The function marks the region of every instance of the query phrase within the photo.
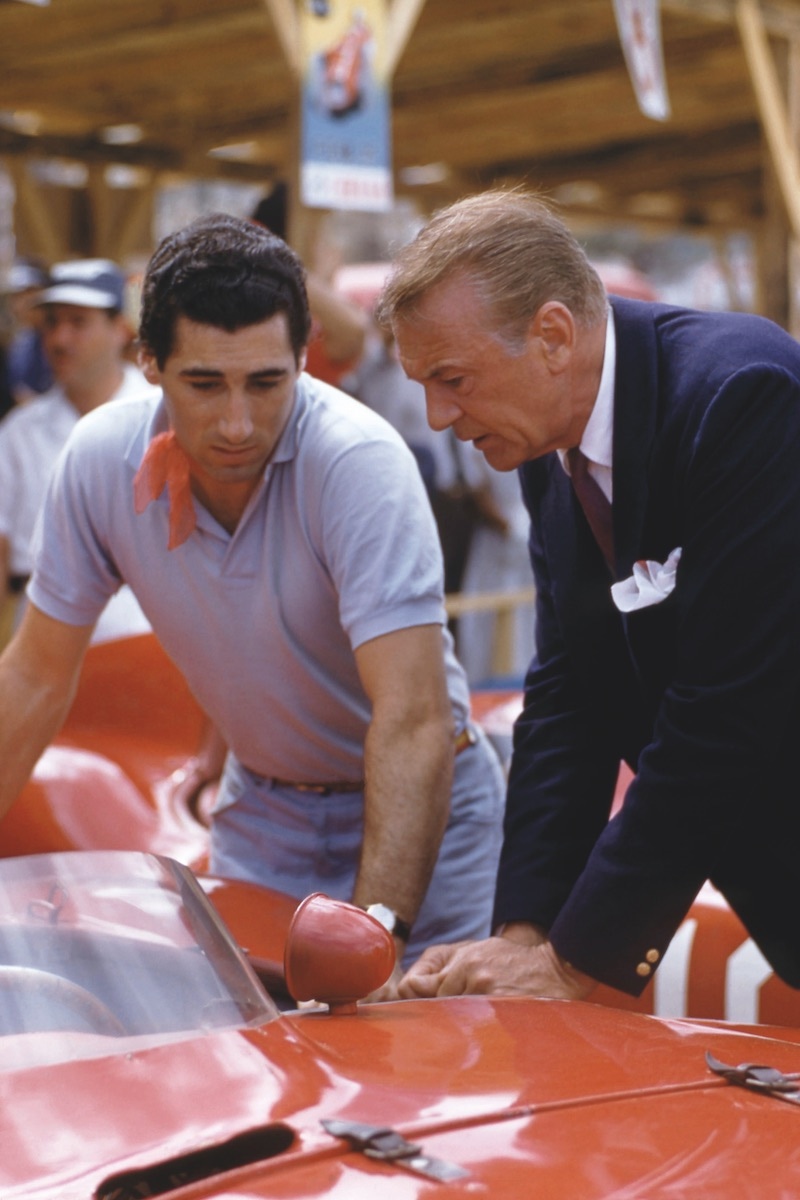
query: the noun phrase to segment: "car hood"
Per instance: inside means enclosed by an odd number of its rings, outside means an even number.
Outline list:
[[[575,1197],[742,1196],[776,1197],[796,1190],[800,1179],[800,1108],[732,1086],[707,1069],[705,1051],[726,1063],[765,1062],[785,1072],[800,1072],[800,1044],[682,1021],[665,1021],[585,1003],[475,997],[361,1006],[358,1015],[288,1014],[256,1030],[217,1032],[146,1049],[112,1038],[116,1054],[15,1071],[11,1057],[0,1079],[2,1146],[0,1192],[6,1200],[82,1200],[95,1195],[113,1200],[152,1195],[187,1197],[297,1197],[388,1198],[556,1195]],[[329,1119],[391,1128],[431,1158],[458,1172],[449,1182],[437,1183],[400,1165],[370,1159],[322,1126]]]

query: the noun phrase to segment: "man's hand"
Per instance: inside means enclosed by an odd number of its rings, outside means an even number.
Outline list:
[[[31,603],[26,606],[21,626],[0,657],[0,761],[4,764],[0,779],[0,818],[6,812],[27,780],[39,757],[63,723],[76,689],[82,661],[92,633],[92,626],[71,626],[46,616]]]
[[[592,991],[596,981],[573,968],[558,956],[549,941],[523,942],[501,935],[478,942],[467,942],[430,947],[404,976],[397,990],[402,998],[445,996],[469,994],[519,995],[566,999],[583,999]]]
[[[221,734],[210,720],[206,718],[197,752],[185,760],[183,764],[169,775],[168,785],[173,803],[190,811],[205,824],[209,824],[214,803],[227,752],[227,746]]]
[[[366,997],[364,1002],[374,1003],[379,1002],[392,1001],[400,999],[398,987],[403,974],[402,968],[399,963],[394,968],[392,973],[387,981],[379,988]]]

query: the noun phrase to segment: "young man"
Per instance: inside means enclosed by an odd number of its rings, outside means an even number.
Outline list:
[[[362,406],[302,372],[310,323],[301,263],[281,239],[249,222],[216,215],[166,239],[154,255],[144,280],[141,331],[145,375],[163,389],[163,398],[100,409],[77,428],[57,471],[45,509],[25,623],[0,664],[0,703],[6,803],[13,797],[66,711],[92,623],[106,598],[125,579],[230,750],[212,825],[212,870],[241,876],[302,896],[318,889],[377,910],[409,957],[451,929],[488,929],[502,818],[502,777],[494,752],[468,724],[468,690],[444,629],[441,561],[436,532],[414,459],[394,431]]]
[[[698,312],[605,296],[601,282],[569,230],[534,195],[500,191],[469,198],[439,213],[400,256],[382,303],[408,374],[425,385],[430,423],[475,444],[498,469],[518,469],[531,521],[530,547],[537,592],[536,652],[527,677],[524,711],[517,723],[495,913],[496,936],[478,944],[430,950],[401,987],[404,994],[448,994],[463,991],[524,992],[548,996],[586,996],[597,979],[635,995],[647,984],[702,883],[709,878],[720,888],[778,974],[800,988],[800,936],[796,919],[796,866],[800,849],[800,809],[792,798],[800,698],[800,346],[782,330],[755,316]],[[637,772],[620,813],[608,821],[620,759]]]

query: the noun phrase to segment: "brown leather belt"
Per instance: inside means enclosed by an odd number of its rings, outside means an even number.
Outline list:
[[[354,794],[364,790],[364,782],[337,782],[313,784],[284,780],[272,777],[270,781],[273,786],[291,789],[300,792],[326,796],[332,794]],[[478,736],[473,726],[467,725],[456,737],[454,743],[454,755],[457,756],[477,742]]]

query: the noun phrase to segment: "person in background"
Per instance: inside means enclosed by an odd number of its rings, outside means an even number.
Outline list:
[[[41,325],[41,311],[37,305],[38,295],[47,282],[47,271],[42,265],[32,260],[21,259],[13,264],[9,272],[5,292],[11,319],[11,333],[7,347],[6,370],[9,390],[14,404],[21,404],[44,393],[53,385],[53,374],[44,349]]]
[[[371,319],[363,356],[356,370],[343,379],[341,386],[383,417],[401,434],[416,458],[431,501],[443,551],[446,593],[476,594],[530,588],[530,568],[527,550],[527,515],[517,484],[489,466],[477,449],[459,442],[452,429],[433,430],[426,419],[424,387],[407,377],[400,364],[391,330],[379,326],[373,318],[377,296],[390,264],[372,264],[367,267],[345,269],[340,287],[350,287]],[[472,686],[487,682],[494,674],[495,613],[467,613],[450,622],[460,660]],[[520,680],[532,654],[534,617],[531,603],[518,606],[512,617],[511,661],[506,674]]]
[[[342,295],[322,272],[306,268],[306,287],[313,324],[307,352],[306,370],[317,378],[338,386],[346,374],[356,368],[364,350],[369,321],[362,309]],[[256,206],[251,218],[285,241],[287,237],[289,216],[288,209],[289,197],[287,185],[281,181]]]
[[[531,572],[528,551],[528,518],[516,476],[495,470],[471,444],[458,443],[463,453],[473,460],[471,473],[474,491],[481,497],[481,518],[476,524],[470,540],[461,585],[461,595],[474,598],[491,592],[498,595],[531,591]],[[458,617],[456,644],[458,655],[472,687],[496,685],[520,686],[534,651],[535,613],[533,601],[516,604],[509,615],[510,635],[506,662],[499,665],[496,659],[499,636],[498,622],[504,618],[494,611],[466,611]]]
[[[800,345],[782,329],[754,315],[705,312],[607,295],[597,273],[565,224],[537,197],[519,189],[472,196],[440,212],[399,255],[378,311],[393,329],[405,370],[425,387],[430,424],[471,442],[501,471],[518,469],[530,518],[530,548],[537,593],[536,650],[526,678],[523,711],[516,726],[491,939],[430,949],[399,986],[403,995],[437,995],[476,991],[581,998],[599,981],[635,996],[644,988],[705,880],[716,884],[780,978],[800,988],[800,934],[796,918],[796,866],[800,852],[800,807],[793,801],[800,697]],[[619,812],[608,819],[621,759],[636,773]]]
[[[386,420],[399,433],[414,455],[427,490],[430,494],[441,480],[440,437],[429,426],[425,416],[424,393],[417,383],[408,379],[397,361],[391,334],[374,327],[369,313],[370,321],[363,352],[356,368],[341,378],[340,386]]]
[[[470,725],[468,688],[444,624],[441,557],[429,505],[412,455],[390,426],[346,395],[302,372],[311,324],[300,261],[287,245],[260,225],[217,213],[165,239],[152,257],[144,279],[140,336],[145,374],[160,394],[99,407],[76,425],[53,478],[42,515],[25,620],[0,661],[0,813],[11,802],[64,715],[94,622],[107,597],[126,580],[229,751],[211,826],[211,869],[302,897],[317,890],[367,907],[390,929],[407,961],[442,936],[488,932],[501,831],[504,787],[500,763],[484,735]],[[394,995],[398,973],[382,995]]]
[[[51,388],[35,401],[16,407],[0,425],[0,596],[5,605],[14,599],[18,623],[33,562],[32,542],[36,521],[58,458],[72,430],[82,416],[109,401],[152,394],[154,390],[137,368],[123,360],[132,333],[124,314],[125,276],[117,265],[104,259],[63,262],[53,267],[46,287],[36,293],[43,345],[55,381]],[[149,627],[129,591],[122,591],[109,606],[98,629],[98,637],[113,636],[119,632],[139,632]]]

